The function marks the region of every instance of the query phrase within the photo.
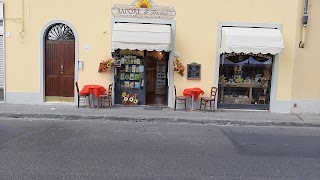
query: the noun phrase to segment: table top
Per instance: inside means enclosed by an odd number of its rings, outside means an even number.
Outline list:
[[[194,101],[196,101],[201,93],[203,96],[204,92],[201,88],[195,87],[193,88],[188,88],[184,89],[183,94],[184,96],[188,96],[190,97],[194,96]]]
[[[80,94],[93,94],[97,97],[101,96],[105,91],[106,93],[106,89],[103,86],[99,85],[89,84],[91,85],[85,85],[80,92]]]

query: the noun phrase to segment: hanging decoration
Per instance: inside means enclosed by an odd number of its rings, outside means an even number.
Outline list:
[[[182,77],[185,69],[185,68],[178,58],[179,57],[175,56],[174,59],[173,65],[175,73],[176,72],[178,72]]]
[[[116,59],[112,58],[108,58],[105,60],[103,60],[100,62],[98,72],[106,72],[110,67],[114,65],[114,60]]]
[[[126,92],[122,92],[122,103],[125,105],[137,105],[139,101],[137,97],[137,94],[136,93],[132,94]]]
[[[242,56],[253,56],[256,60],[256,58],[271,59],[272,59],[272,55],[268,54],[264,54],[258,53],[259,54],[249,53],[223,53],[223,56],[228,59],[229,59],[230,56],[231,58],[237,56],[235,57]],[[244,59],[247,57],[242,58]]]

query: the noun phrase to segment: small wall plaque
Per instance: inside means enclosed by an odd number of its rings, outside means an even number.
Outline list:
[[[195,63],[190,63],[192,64],[187,64],[187,79],[193,80],[197,80],[201,79],[201,64]]]

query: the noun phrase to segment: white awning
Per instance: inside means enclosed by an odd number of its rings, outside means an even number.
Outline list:
[[[172,49],[170,48],[171,42],[171,25],[149,24],[125,23],[116,23],[113,28],[112,37],[112,50],[121,49],[125,49],[136,50],[134,49],[153,51],[153,50],[160,51],[166,51],[168,52]]]
[[[281,54],[284,48],[283,41],[283,37],[280,31],[276,29],[262,28],[252,28],[230,27],[222,27],[221,53],[233,53],[231,52],[239,53],[243,52],[244,53],[250,53],[259,54],[257,53],[267,54],[269,53],[274,55],[277,54]]]
[[[2,0],[0,2],[0,20],[1,20],[5,19],[3,17],[3,4]]]

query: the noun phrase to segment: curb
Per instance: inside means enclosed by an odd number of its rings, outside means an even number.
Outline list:
[[[249,126],[274,126],[297,127],[320,127],[320,123],[310,123],[304,122],[306,123],[296,122],[279,122],[269,121],[257,122],[245,120],[241,120],[219,119],[212,119],[204,118],[200,119],[190,118],[181,118],[171,117],[173,118],[165,117],[140,117],[118,116],[87,116],[73,115],[51,114],[26,114],[20,113],[16,114],[4,113],[0,113],[0,117],[7,118],[19,119],[26,118],[40,118],[49,119],[72,120],[92,120],[111,121],[134,122],[154,122],[177,123],[200,124],[228,125]]]

